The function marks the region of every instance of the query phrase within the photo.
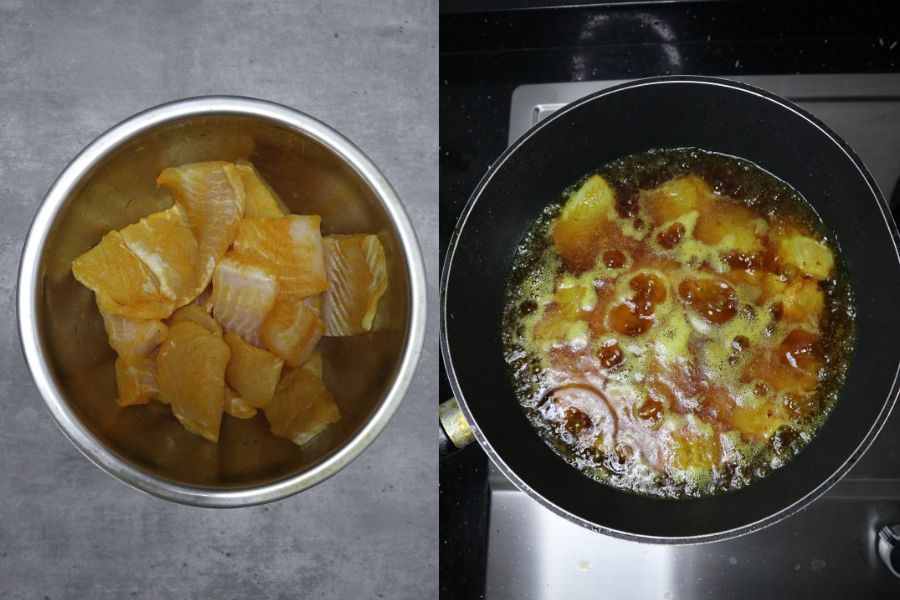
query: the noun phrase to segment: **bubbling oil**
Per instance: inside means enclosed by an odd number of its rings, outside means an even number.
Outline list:
[[[843,382],[854,339],[854,307],[845,267],[834,236],[797,190],[748,161],[695,149],[654,150],[617,160],[584,177],[547,206],[519,244],[508,281],[503,321],[505,358],[516,394],[537,432],[561,456],[593,479],[634,493],[667,497],[708,496],[744,486],[785,464],[811,440],[830,412]]]

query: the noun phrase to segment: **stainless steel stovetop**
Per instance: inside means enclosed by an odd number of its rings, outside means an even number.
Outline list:
[[[900,412],[896,410],[863,460],[825,496],[800,513],[762,531],[729,541],[691,546],[661,546],[622,541],[585,530],[553,514],[518,490],[493,465],[489,478],[491,492],[486,593],[487,600],[620,598],[676,600],[682,598],[839,598],[900,598],[900,581],[882,565],[876,554],[876,532],[882,525],[900,523]],[[761,87],[797,102],[834,129],[864,160],[896,213],[900,199],[900,75],[810,75],[733,77],[739,81]],[[622,81],[600,81],[519,86],[512,95],[509,138],[510,144],[535,123],[571,101]],[[897,353],[896,346],[884,351]]]

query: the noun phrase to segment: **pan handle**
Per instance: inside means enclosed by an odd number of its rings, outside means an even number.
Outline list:
[[[475,440],[474,434],[463,414],[456,399],[452,398],[439,404],[439,455],[440,461],[454,454]]]
[[[877,538],[877,547],[878,553],[884,564],[893,575],[900,578],[900,524],[890,526],[884,526],[879,532]]]

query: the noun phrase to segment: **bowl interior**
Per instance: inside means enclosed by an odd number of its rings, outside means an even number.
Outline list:
[[[36,292],[36,325],[52,376],[64,399],[84,425],[103,445],[136,468],[179,484],[207,488],[239,489],[275,482],[309,469],[348,443],[378,408],[397,373],[407,338],[409,310],[409,280],[403,246],[386,210],[367,181],[330,148],[302,132],[279,123],[245,115],[223,114],[188,117],[154,126],[121,144],[85,173],[61,209],[49,233],[39,265],[41,286]],[[346,338],[323,338],[324,379],[340,408],[343,419],[302,448],[271,434],[263,412],[245,422],[224,415],[218,445],[184,431],[167,407],[156,401],[144,406],[120,408],[115,401],[114,351],[109,347],[93,293],[75,281],[70,268],[72,260],[97,243],[109,229],[119,229],[173,203],[167,192],[156,188],[155,179],[163,168],[194,161],[250,159],[294,213],[322,215],[322,233],[377,233],[385,249],[390,286],[380,302],[372,333]]]

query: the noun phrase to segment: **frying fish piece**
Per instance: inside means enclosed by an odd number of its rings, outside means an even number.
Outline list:
[[[262,324],[261,337],[264,347],[282,359],[291,367],[299,366],[310,357],[318,341],[325,331],[325,324],[306,304],[304,300],[294,295],[280,295],[271,311]]]
[[[140,259],[157,278],[161,294],[174,301],[176,306],[182,306],[193,300],[197,294],[195,268],[198,252],[198,245],[184,212],[179,206],[176,205],[166,210],[152,214],[121,230],[121,234],[125,245]]]
[[[688,175],[670,180],[659,187],[644,193],[644,201],[653,222],[657,226],[677,219],[694,211],[704,214],[708,210],[714,192],[704,180],[694,175]]]
[[[226,331],[236,332],[251,344],[261,345],[260,328],[273,307],[278,296],[279,286],[275,273],[267,267],[229,255],[218,264],[214,273],[212,292],[213,314]]]
[[[224,412],[238,419],[250,419],[256,415],[257,409],[251,405],[231,388],[226,385],[225,393]]]
[[[777,259],[783,267],[788,267],[800,272],[818,281],[827,279],[834,265],[834,258],[830,249],[824,244],[812,238],[800,234],[777,239],[775,243],[775,250],[777,254]]]
[[[387,286],[386,262],[382,245],[375,235],[358,234],[325,236],[324,240],[326,267],[329,289],[323,296],[322,310],[326,336],[347,336],[360,334],[371,330],[379,299],[385,293]]]
[[[193,296],[197,295],[209,284],[217,262],[221,259],[235,238],[242,215],[245,201],[243,183],[235,165],[220,161],[187,164],[179,167],[164,169],[157,179],[157,184],[170,192],[183,210],[198,244],[195,272],[196,276]]]
[[[125,362],[133,363],[145,358],[165,339],[168,329],[166,325],[158,320],[133,319],[107,313],[101,309],[101,314],[110,345]]]
[[[169,335],[160,347],[156,362],[160,400],[170,405],[176,417],[188,431],[202,436],[212,442],[217,442],[225,398],[225,372],[230,356],[230,351],[223,339],[193,322],[181,322],[169,328]]]
[[[297,445],[303,445],[318,435],[329,425],[340,420],[340,411],[332,396],[319,377],[307,369],[292,369],[281,381],[277,387],[272,400],[264,410],[273,434],[289,439]]]
[[[229,331],[224,338],[231,352],[231,356],[226,371],[226,382],[244,401],[249,407],[258,408],[263,408],[270,402],[280,378],[283,365],[283,360],[264,350],[247,343],[241,336]]]
[[[302,297],[325,291],[328,286],[323,258],[322,239],[319,228],[321,218],[317,215],[289,215],[279,218],[249,218],[241,220],[238,234],[234,242],[234,253],[239,257],[270,266],[278,277],[280,293],[295,294]]]
[[[116,231],[111,231],[102,238],[99,244],[75,259],[72,265],[72,273],[77,280],[97,294],[97,302],[106,313],[139,319],[160,319],[168,317],[174,309],[172,301],[161,294],[159,290],[157,279],[147,266],[126,246],[120,233]]]
[[[245,194],[245,205],[244,218],[276,218],[281,217],[288,213],[282,202],[276,193],[260,175],[252,164],[246,163],[239,163],[235,165],[243,183]]]
[[[168,322],[170,326],[183,322],[193,322],[203,327],[212,333],[219,336],[223,335],[222,327],[214,318],[201,307],[194,304],[189,304],[175,311]]]
[[[553,228],[551,235],[555,246],[564,260],[574,268],[581,270],[589,268],[593,265],[605,234],[605,229],[615,205],[615,194],[605,179],[598,175],[593,175],[585,181],[577,191],[570,196],[563,207],[562,211]]]
[[[141,358],[131,363],[120,356],[115,360],[115,370],[118,395],[116,399],[117,404],[122,407],[149,403],[158,392],[156,376],[156,366],[154,358]]]

